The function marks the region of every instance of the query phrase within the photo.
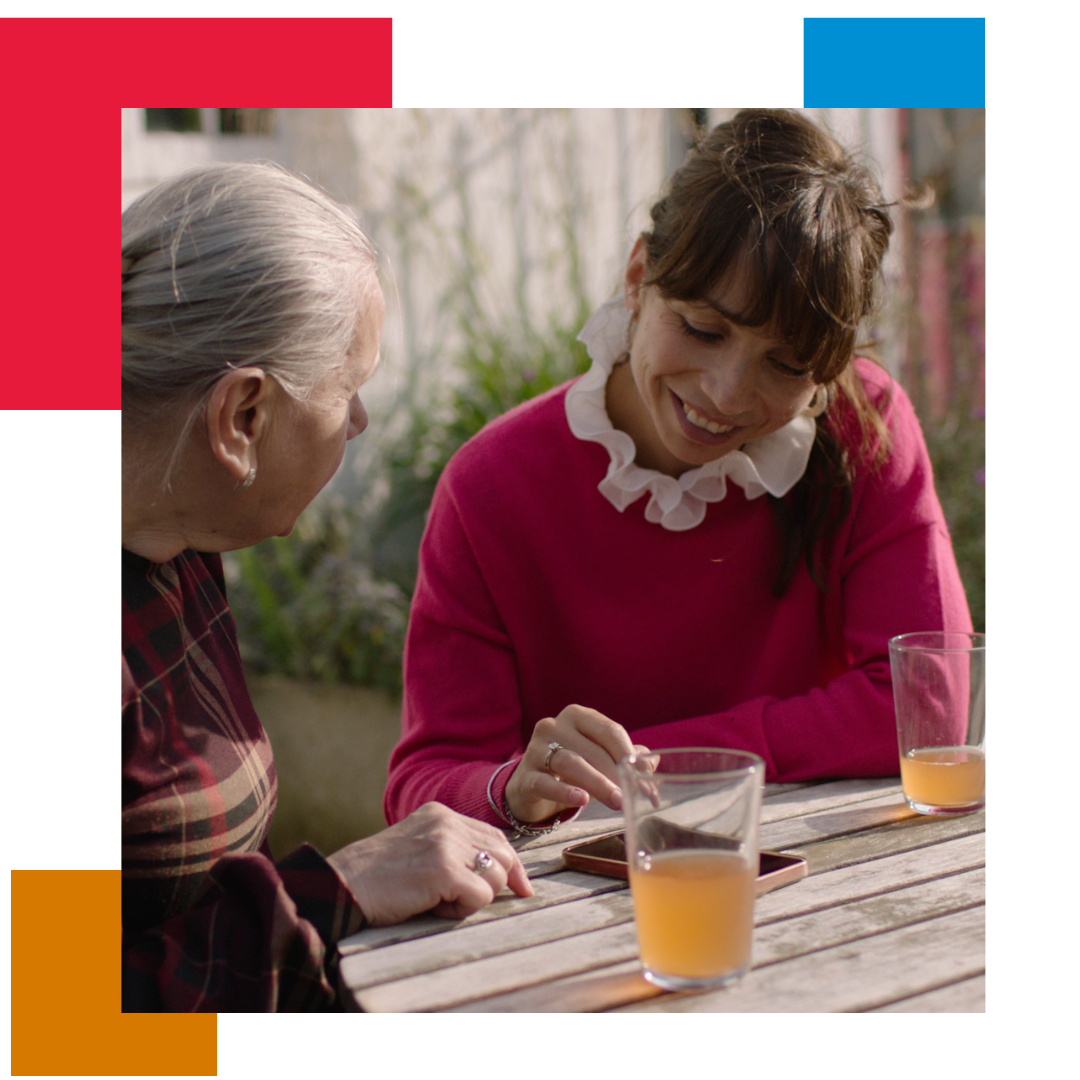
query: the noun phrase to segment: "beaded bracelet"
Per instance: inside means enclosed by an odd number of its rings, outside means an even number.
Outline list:
[[[539,826],[518,821],[511,811],[504,794],[501,809],[497,806],[493,797],[493,786],[496,778],[501,771],[509,765],[517,763],[521,758],[513,758],[498,767],[492,775],[487,786],[487,796],[489,804],[496,815],[504,821],[519,834],[527,836],[537,836],[549,833],[563,824],[577,816],[580,812],[581,808],[574,809],[572,813],[565,817],[561,816],[550,824]]]

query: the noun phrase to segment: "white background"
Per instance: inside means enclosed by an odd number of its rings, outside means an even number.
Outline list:
[[[990,1065],[1010,1073],[1050,1064],[1071,1017],[1065,1017],[1076,906],[1065,795],[1073,786],[1077,697],[1064,689],[1078,661],[1066,647],[1078,605],[1074,443],[1078,361],[1071,331],[1075,300],[1075,106],[1071,105],[1074,30],[1059,24],[1049,5],[904,4],[901,12],[852,3],[747,5],[740,15],[725,4],[448,3],[425,5],[388,1],[380,5],[189,4],[183,15],[393,16],[395,106],[678,106],[696,102],[777,106],[802,104],[802,16],[987,16],[988,608],[992,647],[988,1013],[987,1018],[697,1017],[219,1017],[219,1076],[230,1078],[334,1074],[438,1077],[661,1076],[701,1070],[711,1076],[740,1067],[747,1075],[918,1076],[932,1061],[934,1074],[975,1075]],[[116,676],[119,492],[118,413],[0,413],[3,524],[0,558],[6,581],[0,595],[1,714],[9,741],[6,819],[10,868],[118,868]],[[95,15],[174,15],[174,10],[133,3],[104,5]],[[874,83],[873,55],[840,58],[854,82]],[[81,4],[49,4],[35,14],[84,15]],[[77,331],[58,322],[64,348],[78,349]],[[131,103],[138,104],[138,64],[133,64]],[[5,363],[34,363],[34,357],[5,357]]]

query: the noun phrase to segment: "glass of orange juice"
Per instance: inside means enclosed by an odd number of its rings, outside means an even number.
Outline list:
[[[740,751],[703,749],[670,749],[630,755],[619,762],[630,879],[641,962],[645,978],[665,990],[689,991],[719,988],[740,979],[750,967],[755,887],[758,868],[758,830],[765,766],[760,756]]]
[[[889,640],[890,658],[899,744],[901,777],[906,803],[918,813],[932,815],[968,814],[985,807],[985,634],[950,631],[905,633]]]

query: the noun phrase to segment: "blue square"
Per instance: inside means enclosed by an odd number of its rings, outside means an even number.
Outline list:
[[[804,108],[907,107],[985,108],[985,18],[804,18]]]

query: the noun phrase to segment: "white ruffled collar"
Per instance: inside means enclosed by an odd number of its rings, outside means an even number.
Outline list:
[[[565,405],[569,428],[577,438],[598,443],[607,448],[611,461],[598,489],[620,512],[648,492],[651,497],[644,513],[647,520],[672,531],[683,531],[697,526],[704,518],[707,504],[723,500],[728,479],[742,487],[748,500],[769,493],[780,498],[798,482],[806,468],[816,431],[814,419],[801,414],[775,432],[675,478],[634,464],[636,449],[631,436],[613,427],[605,406],[605,388],[616,361],[625,353],[629,316],[621,297],[604,303],[590,318],[577,338],[585,344],[593,366],[566,392]]]

